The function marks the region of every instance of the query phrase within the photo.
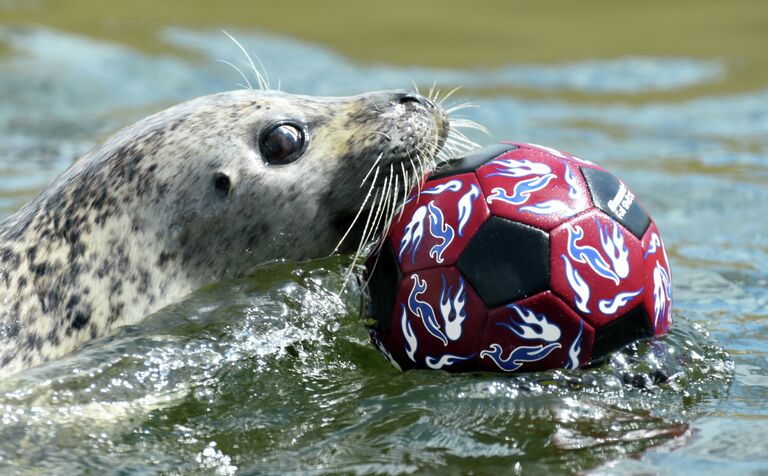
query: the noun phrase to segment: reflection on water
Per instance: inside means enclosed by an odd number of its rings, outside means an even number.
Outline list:
[[[93,344],[76,354],[3,383],[4,441],[0,444],[10,467],[34,465],[50,468],[45,452],[98,453],[104,468],[131,465],[152,455],[154,468],[188,471],[198,467],[254,466],[274,473],[293,468],[314,468],[322,460],[330,471],[405,471],[458,459],[463,464],[491,468],[508,461],[533,471],[565,467],[577,469],[675,438],[689,438],[689,420],[726,395],[733,364],[703,328],[683,318],[667,338],[628,349],[598,369],[578,372],[558,371],[514,377],[416,372],[401,375],[371,348],[357,318],[359,301],[355,288],[337,298],[344,263],[332,260],[314,266],[265,270],[250,279],[210,287],[153,317],[146,325],[125,329],[115,338]],[[64,462],[76,472],[84,467],[81,457]],[[27,443],[20,450],[13,435]]]
[[[345,260],[264,269],[251,278],[209,287],[114,337],[92,343],[74,355],[0,383],[0,465],[7,471],[34,468],[55,472],[155,472],[231,474],[236,469],[279,473],[289,469],[319,472],[408,472],[428,467],[478,471],[571,472],[592,468],[597,473],[673,471],[683,466],[698,473],[748,472],[763,469],[768,451],[765,401],[768,396],[768,366],[765,355],[768,266],[767,228],[762,218],[768,185],[768,89],[736,95],[640,105],[582,103],[501,96],[471,98],[479,106],[466,114],[489,127],[494,140],[508,138],[548,144],[604,164],[626,179],[662,228],[675,275],[675,327],[665,339],[634,346],[599,368],[575,372],[560,371],[513,377],[394,371],[370,346],[358,317],[359,293],[353,288],[338,297]],[[100,139],[135,119],[183,99],[236,87],[239,76],[215,59],[237,61],[237,49],[219,32],[167,29],[165,41],[195,53],[187,58],[145,54],[125,47],[43,29],[2,29],[0,39],[13,53],[0,61],[0,216],[7,216]],[[238,38],[261,59],[273,85],[301,94],[339,95],[392,87],[469,85],[471,91],[507,86],[601,93],[683,88],[723,77],[725,64],[684,58],[634,58],[541,66],[529,65],[483,70],[457,70],[358,65],[331,51],[284,38],[238,33]]]

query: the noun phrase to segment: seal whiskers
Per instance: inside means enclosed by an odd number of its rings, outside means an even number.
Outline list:
[[[262,69],[264,69],[265,73],[262,74],[257,68],[251,56],[242,44],[233,36],[225,30],[221,30],[238,48],[242,53],[248,62],[248,64],[252,71],[257,81],[260,90],[266,91],[271,89],[268,77],[266,74],[266,70],[262,64]],[[250,85],[250,83],[246,78],[246,82]],[[240,71],[239,68],[235,67],[236,70]],[[224,62],[231,65],[232,64],[225,61]],[[260,59],[259,61],[261,65]]]
[[[0,225],[0,377],[60,357],[91,339],[111,335],[118,326],[133,324],[207,283],[246,274],[256,266],[277,260],[307,260],[336,252],[353,253],[358,260],[364,248],[392,220],[404,188],[410,188],[439,161],[438,154],[454,141],[445,110],[430,100],[409,91],[384,91],[343,98],[317,98],[256,89],[269,87],[266,78],[250,82],[253,88],[206,96],[167,109],[123,129],[77,161],[27,205]]]
[[[408,192],[415,187],[417,196],[421,194],[421,187],[426,175],[439,165],[459,156],[479,146],[464,134],[460,129],[471,129],[487,132],[484,127],[468,119],[449,116],[449,127],[444,138],[437,136],[426,147],[410,151],[405,158],[399,161],[398,166],[399,170],[391,167],[380,189],[382,193],[378,200],[373,200],[368,210],[368,217],[351,262],[345,273],[342,287],[339,294],[344,291],[358,261],[370,242],[375,241],[374,247],[380,248],[383,244],[377,237],[386,231],[397,214],[402,212],[407,200]],[[439,106],[459,89],[455,87],[443,96],[433,85],[428,98]],[[368,203],[367,198],[360,206],[359,211],[342,240],[347,239],[359,216]],[[445,110],[456,112],[473,106],[468,103],[460,103]],[[378,174],[381,157],[378,157],[374,164]],[[437,154],[429,154],[427,150],[438,150]],[[361,188],[370,174],[370,170],[361,184]],[[376,183],[376,177],[371,181],[372,185]],[[398,206],[398,195],[402,196]]]
[[[216,61],[218,61],[231,67],[240,75],[245,82],[245,84],[240,83],[236,84],[244,89],[253,90],[252,83],[251,85],[250,81],[243,71],[236,65],[227,60],[219,59]]]

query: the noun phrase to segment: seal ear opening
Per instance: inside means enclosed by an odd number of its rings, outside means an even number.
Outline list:
[[[213,174],[212,182],[217,194],[222,198],[226,198],[229,196],[231,188],[231,179],[225,172],[218,171]]]

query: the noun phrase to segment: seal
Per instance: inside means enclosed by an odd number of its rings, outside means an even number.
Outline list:
[[[277,260],[305,260],[355,248],[337,244],[346,236],[348,244],[371,237],[372,223],[393,212],[395,197],[437,163],[441,149],[450,149],[454,132],[445,110],[434,101],[411,91],[383,91],[349,97],[325,98],[292,95],[274,91],[241,90],[206,96],[172,107],[120,131],[80,159],[23,208],[0,225],[0,377],[66,355],[88,340],[109,335],[118,327],[136,322],[209,282],[243,275],[258,265]],[[365,228],[357,219],[369,210]]]

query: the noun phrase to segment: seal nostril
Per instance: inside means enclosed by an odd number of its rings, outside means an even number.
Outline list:
[[[419,104],[423,106],[428,106],[429,102],[423,96],[413,93],[405,93],[400,96],[398,100],[399,104],[405,104],[411,102]]]
[[[228,175],[222,172],[215,172],[213,175],[213,183],[215,190],[219,193],[222,198],[228,197],[231,187],[231,181]]]

